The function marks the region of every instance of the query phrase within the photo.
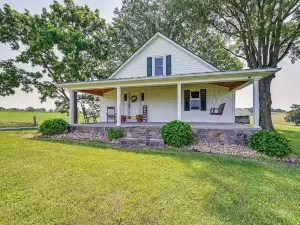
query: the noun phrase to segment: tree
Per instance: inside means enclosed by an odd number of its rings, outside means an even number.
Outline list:
[[[300,105],[296,104],[291,104],[293,105],[289,108],[294,109],[300,108]]]
[[[21,91],[29,92],[33,91],[33,85],[38,83],[38,79],[42,78],[42,74],[38,72],[28,72],[22,69],[18,68],[15,65],[13,60],[9,60],[5,61],[0,61],[0,68],[3,72],[0,72],[0,96],[6,96],[15,94],[15,89],[21,87]]]
[[[12,50],[18,51],[18,55],[15,60],[16,63],[23,63],[39,69],[42,74],[47,77],[46,81],[33,82],[41,95],[40,98],[41,102],[45,102],[48,98],[55,99],[55,105],[61,111],[67,111],[69,99],[67,91],[64,89],[56,86],[55,83],[69,82],[103,78],[107,75],[102,71],[105,71],[104,62],[106,60],[109,50],[109,42],[106,33],[106,25],[105,20],[100,17],[99,10],[93,11],[86,6],[78,6],[71,0],[64,0],[63,5],[56,1],[51,4],[49,9],[43,8],[41,15],[33,15],[27,10],[23,13],[13,10],[7,3],[0,11],[0,42],[5,43],[10,45]],[[15,73],[21,77],[29,77],[26,71],[18,69],[18,64],[15,64],[16,71]],[[20,79],[14,83],[4,76],[5,83],[13,88],[18,87]]]
[[[25,111],[33,112],[36,111],[34,107],[29,106],[29,107],[26,108]]]
[[[287,112],[285,118],[284,118],[286,122],[291,122],[296,124],[297,127],[300,123],[300,107],[297,108],[290,110],[292,111]]]
[[[139,48],[151,38],[155,33],[160,32],[175,41],[181,45],[214,64],[221,69],[231,70],[232,69],[242,69],[242,63],[219,45],[217,36],[208,32],[205,26],[202,27],[194,24],[187,24],[186,18],[181,9],[172,7],[172,1],[164,0],[153,1],[137,0],[123,0],[122,5],[120,9],[116,8],[114,12],[115,16],[111,25],[109,31],[113,44],[114,54],[110,55],[110,67],[112,71],[123,62]]]
[[[222,38],[220,44],[225,49],[237,57],[244,59],[249,68],[277,67],[279,62],[288,56],[293,62],[298,58],[300,51],[299,45],[300,29],[299,14],[300,0],[265,0],[261,1],[253,0],[193,0],[186,0],[184,1],[176,1],[175,7],[181,7],[182,11],[185,12],[190,24],[207,24],[209,27],[209,31]],[[260,125],[263,129],[274,130],[271,118],[271,106],[272,102],[270,89],[271,85],[271,81],[275,78],[275,73],[273,75],[261,80],[259,85],[260,91]]]

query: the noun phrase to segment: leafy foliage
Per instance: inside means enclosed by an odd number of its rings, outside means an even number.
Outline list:
[[[37,83],[40,78],[42,78],[42,74],[38,72],[28,72],[22,69],[16,67],[13,60],[8,60],[6,61],[0,61],[0,68],[2,72],[0,70],[0,96],[7,96],[15,94],[15,89],[21,87],[21,91],[29,92],[33,91],[33,85]]]
[[[123,62],[141,46],[151,38],[156,32],[160,32],[196,54],[214,64],[221,69],[226,70],[241,69],[243,66],[239,60],[221,47],[218,41],[218,36],[214,33],[208,32],[207,27],[202,25],[203,23],[192,24],[188,22],[180,7],[173,7],[173,1],[165,0],[155,1],[133,0],[124,0],[120,9],[118,8],[114,11],[115,15],[110,31],[111,38],[114,44],[112,46],[115,50],[113,57],[111,61],[116,63],[116,65],[111,65],[115,67]]]
[[[124,133],[125,132],[121,129],[109,129],[107,135],[107,136],[109,140],[110,141],[118,139],[122,137]]]
[[[195,137],[193,132],[189,124],[176,120],[175,120],[168,123],[162,127],[161,132],[162,137],[167,145],[178,148],[188,145],[189,145],[195,142]]]
[[[44,103],[48,98],[55,99],[55,105],[65,113],[68,109],[68,92],[64,89],[56,86],[55,83],[78,81],[83,81],[91,79],[105,78],[105,74],[104,63],[107,58],[109,47],[109,42],[106,33],[106,25],[105,20],[100,17],[99,10],[93,11],[86,6],[78,6],[71,0],[65,0],[62,4],[57,1],[50,5],[49,9],[43,8],[41,15],[31,15],[27,10],[23,13],[13,10],[7,3],[0,11],[0,42],[10,45],[12,50],[18,51],[15,62],[29,65],[41,71],[38,71],[49,78],[34,84],[41,95],[40,100]],[[21,75],[25,76],[27,72],[23,70],[17,70]],[[18,79],[16,84],[12,85],[14,87],[18,86]],[[17,63],[13,66],[17,67]]]
[[[286,138],[281,134],[276,132],[266,131],[259,131],[259,132],[251,136],[249,140],[249,147],[252,149],[257,150],[271,156],[283,157],[288,155],[292,153],[292,149],[290,145],[289,140]]]
[[[40,126],[38,130],[38,132],[43,134],[46,135],[50,135],[59,134],[63,133],[67,131],[69,126],[67,122],[61,118],[56,118],[54,119],[49,119],[44,121]]]
[[[297,127],[300,123],[300,107],[297,108],[290,110],[292,111],[287,112],[285,118],[284,118],[286,122],[291,122],[296,124]]]

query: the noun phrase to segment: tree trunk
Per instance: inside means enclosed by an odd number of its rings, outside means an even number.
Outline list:
[[[260,79],[259,86],[259,91],[260,111],[260,125],[263,130],[266,130],[275,131],[275,130],[272,123],[271,110],[272,101],[271,96],[271,82],[274,77],[275,79],[275,74],[272,75],[261,80]]]

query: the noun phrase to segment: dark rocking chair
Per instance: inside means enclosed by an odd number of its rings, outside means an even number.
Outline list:
[[[107,109],[107,122],[109,122],[109,120],[113,120],[113,122],[116,122],[116,116],[115,107],[111,106],[108,106]]]
[[[90,121],[91,119],[93,123],[97,123],[97,115],[96,111],[94,111],[86,109],[84,103],[81,103],[82,111],[84,117],[85,123],[90,123]]]

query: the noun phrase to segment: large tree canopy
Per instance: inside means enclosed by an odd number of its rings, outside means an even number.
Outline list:
[[[238,69],[242,68],[242,63],[237,58],[221,47],[218,40],[218,36],[208,31],[206,25],[193,24],[188,22],[181,8],[173,7],[172,1],[166,0],[153,1],[137,0],[123,0],[121,8],[114,11],[115,15],[110,31],[114,45],[115,53],[112,57],[112,62],[119,64],[125,60],[157,32],[160,32],[198,55],[209,61],[221,69],[227,70],[234,69]]]
[[[223,42],[220,42],[223,48],[230,52],[234,55],[245,60],[249,68],[277,67],[279,62],[288,56],[293,62],[299,57],[300,25],[299,14],[300,0],[207,0],[203,1],[195,0],[185,0],[183,1],[175,0],[173,6],[175,8],[182,9],[189,21],[188,24],[202,24],[198,26],[208,25],[210,33],[215,33],[218,37],[222,37]],[[260,125],[265,129],[274,130],[271,119],[271,105],[272,103],[270,90],[271,82],[275,74],[260,81]]]
[[[33,82],[41,95],[40,99],[43,102],[49,98],[56,99],[55,104],[63,111],[67,109],[69,100],[68,95],[65,89],[57,87],[54,83],[81,81],[98,78],[102,78],[106,77],[104,63],[109,53],[109,42],[107,37],[105,20],[100,17],[98,10],[93,11],[86,6],[76,6],[72,0],[64,0],[63,5],[56,1],[48,9],[43,8],[41,15],[32,15],[27,10],[23,13],[13,10],[7,3],[0,11],[0,42],[8,44],[19,53],[15,60],[18,63],[26,64],[36,68],[40,68],[40,72],[47,77],[47,81]],[[15,70],[19,77],[28,77],[32,75],[24,70],[16,69],[18,64],[10,63],[11,69],[6,71],[11,71]],[[11,91],[4,94],[14,94]]]

